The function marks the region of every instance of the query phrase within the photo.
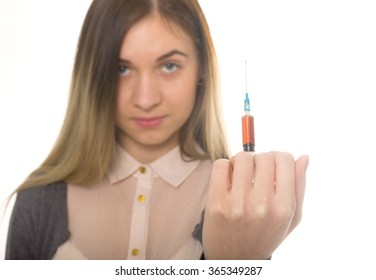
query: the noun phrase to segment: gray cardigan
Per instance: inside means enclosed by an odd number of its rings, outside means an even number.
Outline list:
[[[47,186],[31,188],[18,193],[11,217],[9,227],[5,259],[19,259],[26,260],[37,259],[41,260],[46,259],[51,259],[59,246],[65,242],[70,236],[68,229],[67,200],[67,185],[63,182],[59,182]]]
[[[25,190],[18,193],[11,217],[9,227],[6,251],[6,259],[14,259],[27,260],[37,259],[41,260],[52,259],[58,247],[68,240],[70,235],[68,228],[67,189],[67,184],[63,181],[46,186],[36,187]],[[197,224],[192,234],[197,239],[201,241],[203,221],[203,214],[201,222]]]

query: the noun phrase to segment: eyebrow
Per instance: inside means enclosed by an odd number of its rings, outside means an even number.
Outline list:
[[[185,53],[176,49],[169,52],[158,57],[156,61],[159,62],[164,60],[172,56],[176,55],[185,56],[183,57],[187,57],[189,56]],[[119,58],[119,62],[125,63],[129,64],[130,62],[129,60],[121,58]]]
[[[181,51],[177,50],[173,50],[159,57],[157,60],[159,62],[168,58],[175,55],[180,55],[186,57],[187,57],[189,56],[185,53]]]

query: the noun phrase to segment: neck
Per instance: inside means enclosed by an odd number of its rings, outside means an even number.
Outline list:
[[[153,162],[161,157],[177,146],[173,146],[175,147],[170,147],[163,149],[161,149],[157,147],[148,147],[140,151],[132,149],[128,149],[128,147],[123,147],[132,157],[141,163],[146,164]]]
[[[178,137],[174,137],[164,142],[159,144],[149,145],[145,145],[135,142],[128,138],[124,139],[120,139],[119,143],[122,147],[124,149],[135,159],[141,163],[146,164],[150,163],[158,159],[179,145]]]

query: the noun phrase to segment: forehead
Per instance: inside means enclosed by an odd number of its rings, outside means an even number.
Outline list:
[[[191,52],[195,53],[195,49],[192,38],[179,26],[174,22],[162,18],[157,14],[152,14],[137,22],[129,29],[124,38],[121,48],[120,56],[130,56],[141,53],[147,54],[150,53],[155,53],[159,54],[161,52],[168,51],[175,48],[182,49],[187,52]]]

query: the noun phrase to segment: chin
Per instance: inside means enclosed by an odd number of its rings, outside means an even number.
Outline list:
[[[175,135],[149,135],[140,139],[139,143],[145,146],[156,147],[162,147],[169,146],[173,147],[179,144],[179,138]]]

